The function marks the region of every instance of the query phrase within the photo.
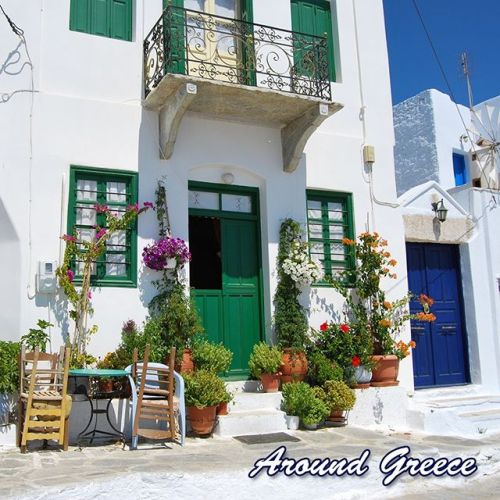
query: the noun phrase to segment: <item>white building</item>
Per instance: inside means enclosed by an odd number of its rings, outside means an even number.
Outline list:
[[[203,242],[211,241],[222,254],[222,266],[233,265],[237,255],[250,264],[250,294],[222,294],[226,285],[219,269],[215,276],[191,269],[191,285],[206,287],[197,299],[218,318],[208,330],[234,349],[244,349],[238,369],[244,371],[249,347],[255,340],[271,338],[279,222],[289,216],[307,225],[308,210],[333,208],[330,219],[341,220],[331,241],[318,240],[315,249],[328,262],[326,271],[346,265],[341,237],[375,229],[389,240],[391,252],[400,264],[396,269],[398,279],[389,292],[397,298],[407,291],[403,226],[396,204],[393,153],[394,140],[389,75],[382,0],[252,0],[177,0],[162,17],[163,0],[49,1],[5,0],[2,4],[16,25],[23,29],[26,44],[1,17],[2,59],[9,69],[0,74],[1,102],[0,263],[4,283],[0,291],[2,339],[17,339],[41,318],[52,320],[52,349],[58,346],[69,327],[65,302],[59,292],[39,293],[36,283],[39,263],[61,262],[63,246],[58,236],[71,230],[75,221],[85,227],[84,213],[75,211],[88,192],[92,200],[110,190],[118,200],[126,190],[127,201],[153,201],[158,180],[165,181],[172,234],[188,240],[193,253],[203,251]],[[142,216],[125,252],[115,257],[114,265],[103,265],[93,301],[99,331],[93,338],[88,351],[100,356],[117,347],[122,323],[131,318],[140,323],[147,315],[147,305],[155,292],[151,282],[156,277],[142,265],[141,249],[158,236],[157,222],[152,212]],[[310,325],[317,327],[341,310],[341,299],[325,285],[312,287],[302,297],[311,310]],[[401,386],[413,389],[411,360],[401,365]],[[376,158],[373,169],[363,161],[363,146],[374,146]],[[326,49],[319,38],[291,33],[310,31],[319,35],[328,34]],[[205,18],[181,7],[225,18]]]
[[[413,327],[412,335],[421,347],[414,352],[415,387],[440,387],[471,383],[471,387],[453,388],[438,393],[444,397],[477,397],[473,411],[481,413],[472,417],[476,428],[487,427],[498,417],[498,409],[482,407],[484,395],[496,395],[500,390],[500,302],[499,295],[500,259],[497,227],[500,221],[498,205],[498,171],[490,166],[499,160],[494,148],[489,148],[485,141],[498,142],[500,102],[498,98],[476,105],[471,112],[467,107],[455,105],[448,96],[435,90],[427,90],[395,106],[394,117],[396,142],[395,155],[397,187],[403,211],[407,249],[409,288],[413,291],[428,293],[438,301],[433,308],[438,320],[425,330]],[[442,200],[448,211],[446,222],[438,222],[432,205]]]

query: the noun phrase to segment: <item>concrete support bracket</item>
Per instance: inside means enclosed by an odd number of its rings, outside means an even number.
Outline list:
[[[281,132],[282,142],[283,164],[283,170],[290,173],[295,171],[301,159],[306,143],[312,134],[324,120],[342,108],[341,104],[334,104],[320,103],[316,106],[313,106],[305,113],[284,127]]]
[[[177,90],[169,96],[160,111],[159,116],[160,158],[164,159],[168,159],[172,156],[180,124],[185,113],[196,96],[198,90],[196,84],[188,83],[180,86]]]

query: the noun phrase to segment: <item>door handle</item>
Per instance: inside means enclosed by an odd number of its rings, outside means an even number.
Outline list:
[[[445,325],[441,327],[442,334],[447,335],[451,335],[452,333],[456,333],[456,327],[454,326],[447,326]]]

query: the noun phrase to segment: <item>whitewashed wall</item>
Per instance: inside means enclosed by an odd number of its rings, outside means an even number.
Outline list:
[[[29,136],[31,93],[19,93],[0,106],[0,138],[2,151],[0,193],[0,249],[6,257],[0,265],[10,280],[10,286],[0,288],[0,321],[9,328],[2,330],[1,338],[18,338],[41,317],[57,323],[52,330],[53,348],[61,342],[61,332],[68,329],[62,297],[34,296],[35,263],[60,259],[59,234],[65,230],[67,181],[70,164],[140,171],[140,201],[153,200],[157,180],[165,177],[173,232],[180,237],[188,238],[187,180],[220,182],[222,173],[233,172],[236,184],[260,187],[266,335],[271,336],[272,298],[276,286],[275,265],[279,224],[284,217],[293,217],[305,223],[305,187],[354,193],[355,231],[376,230],[389,240],[391,250],[398,262],[398,281],[388,282],[391,297],[399,297],[407,291],[403,226],[398,208],[385,205],[396,201],[390,88],[382,0],[332,0],[332,10],[338,26],[334,28],[338,82],[332,85],[334,99],[345,107],[326,121],[310,140],[298,169],[290,175],[282,170],[280,129],[214,120],[189,113],[183,120],[172,159],[165,161],[158,158],[158,114],[142,109],[142,41],[161,13],[161,0],[136,1],[135,6],[133,42],[126,42],[69,31],[69,1],[43,0],[4,0],[3,7],[25,31],[34,67],[36,92],[33,97],[33,153],[30,161]],[[140,322],[148,315],[146,305],[154,292],[151,272],[140,267],[138,289],[104,288],[94,293],[95,321],[101,328],[90,344],[90,351],[100,355],[117,347],[122,322],[130,318]],[[315,327],[341,311],[342,301],[331,290],[320,288],[305,292],[302,300],[311,307],[311,325]],[[290,29],[291,23],[289,0],[273,0],[272,10],[265,0],[254,0],[254,22]],[[147,213],[139,221],[139,250],[157,234],[155,214]],[[0,75],[0,92],[30,87],[30,74],[25,67],[21,74],[13,77]],[[376,146],[376,162],[373,168],[374,197],[370,198],[368,175],[361,156],[364,143]],[[0,46],[0,61],[5,59],[18,42],[5,23],[0,23],[0,35],[5,42]],[[400,380],[405,387],[413,388],[411,361],[402,363]],[[31,175],[33,189],[31,206],[27,182]]]

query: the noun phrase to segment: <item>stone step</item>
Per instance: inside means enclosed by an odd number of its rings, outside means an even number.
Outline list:
[[[480,410],[461,413],[458,415],[463,418],[467,418],[475,421],[488,420],[493,420],[500,419],[500,408],[491,408],[489,409]]]
[[[227,416],[218,416],[218,422],[213,433],[218,436],[228,436],[248,435],[263,434],[286,431],[287,427],[284,412],[273,409],[258,409],[260,410],[240,411],[231,411]]]
[[[248,411],[262,409],[272,409],[279,410],[281,405],[282,396],[281,392],[270,393],[246,392],[236,392],[233,400],[230,404],[230,412],[239,411]]]
[[[227,385],[228,390],[234,394],[243,392],[260,393],[262,392],[262,386],[260,381],[256,380],[245,380],[243,381],[232,381],[226,382],[226,387]]]
[[[498,406],[500,403],[500,396],[488,395],[478,395],[478,396],[451,398],[444,398],[428,400],[424,403],[426,406],[434,408],[461,408],[470,406],[473,407],[488,405],[494,405]]]

